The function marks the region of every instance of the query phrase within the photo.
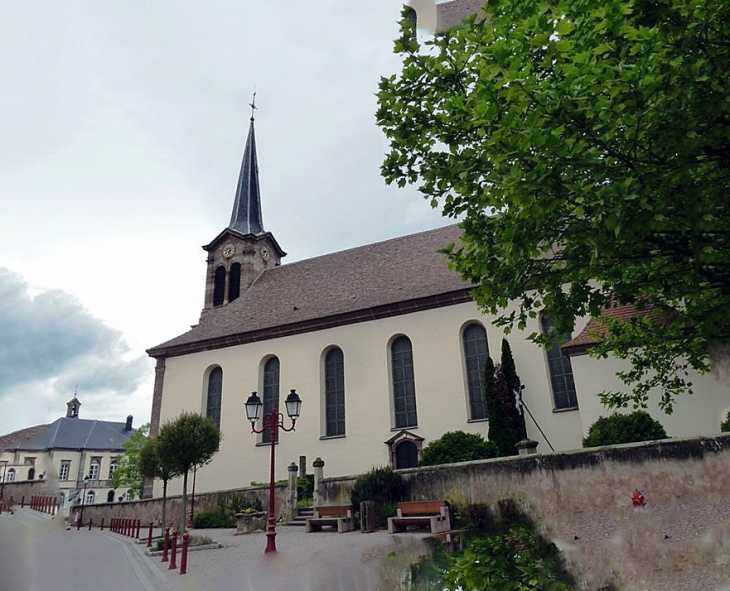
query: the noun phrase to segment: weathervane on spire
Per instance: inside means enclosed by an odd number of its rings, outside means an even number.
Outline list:
[[[252,102],[248,104],[250,106],[252,110],[251,115],[251,119],[253,122],[254,118],[254,112],[257,108],[255,104],[256,95],[256,91],[254,91],[253,96]]]

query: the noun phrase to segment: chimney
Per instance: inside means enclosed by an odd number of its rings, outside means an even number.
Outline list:
[[[133,416],[129,414],[126,420],[125,430],[127,431],[131,431],[132,429]]]

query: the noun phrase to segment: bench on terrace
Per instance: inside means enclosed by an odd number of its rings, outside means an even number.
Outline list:
[[[410,527],[417,527],[421,528],[428,526],[432,534],[442,533],[451,531],[449,505],[447,501],[413,501],[397,503],[397,516],[388,518],[388,530],[391,534],[405,531]]]
[[[321,531],[323,527],[336,527],[338,533],[344,533],[355,529],[355,522],[352,513],[352,509],[350,505],[342,506],[322,506],[314,508],[314,516],[306,520],[306,532],[309,533],[317,531]]]

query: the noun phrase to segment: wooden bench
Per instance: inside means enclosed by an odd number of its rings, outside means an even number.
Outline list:
[[[414,501],[397,503],[397,516],[388,518],[388,530],[390,534],[406,531],[409,526],[416,526],[420,528],[428,526],[432,534],[447,532],[451,531],[449,505],[447,501]]]
[[[338,533],[344,533],[355,529],[355,523],[352,514],[351,506],[346,505],[344,506],[322,506],[314,508],[314,516],[306,520],[306,532],[309,533],[317,531],[321,531],[323,527],[336,527]]]

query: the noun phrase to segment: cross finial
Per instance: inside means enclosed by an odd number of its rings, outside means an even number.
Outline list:
[[[253,96],[252,102],[248,104],[250,106],[252,110],[251,115],[251,119],[253,122],[254,118],[254,112],[257,108],[255,104],[256,95],[256,91],[254,91]]]

